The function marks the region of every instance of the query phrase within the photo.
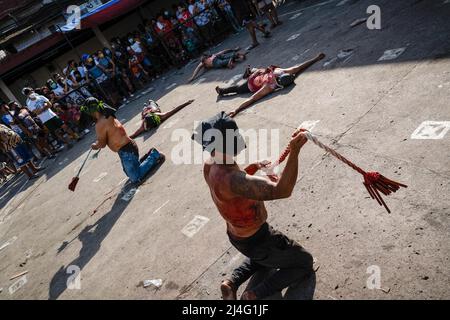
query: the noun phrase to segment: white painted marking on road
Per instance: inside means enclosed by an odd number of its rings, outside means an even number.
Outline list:
[[[27,283],[27,277],[28,276],[24,275],[15,282],[9,287],[9,292],[11,295],[13,294]]]
[[[337,58],[335,57],[327,61],[323,64],[323,67],[326,67],[331,64],[335,62],[336,60],[337,62]]]
[[[287,39],[286,41],[292,41],[298,38],[301,34],[302,33],[296,33],[298,34],[294,34]]]
[[[298,13],[293,15],[289,20],[293,20],[297,18],[301,15],[302,15],[302,12],[300,12]]]
[[[165,88],[165,90],[169,90],[178,85],[176,84],[178,83],[172,83],[172,84]]]
[[[170,200],[167,200],[167,201],[153,212],[154,215],[156,213],[170,202]]]
[[[450,121],[425,121],[411,134],[411,139],[442,139],[447,133],[450,129]]]
[[[164,126],[163,125],[163,129],[168,129],[174,126],[180,119],[178,118],[179,119],[175,119],[170,121]]]
[[[190,238],[194,236],[204,225],[209,222],[209,218],[203,216],[197,215],[181,230],[183,234]]]
[[[10,245],[11,245],[18,239],[17,236],[15,236],[13,237],[6,242],[1,246],[0,247],[0,251],[9,246]]]
[[[125,122],[126,120],[127,119],[124,118],[120,119],[120,122]]]
[[[127,202],[131,200],[135,195],[135,194],[139,192],[140,190],[136,188],[134,188],[130,190],[121,198],[123,201],[127,201]]]
[[[401,47],[403,48],[390,49],[385,51],[383,55],[377,60],[379,61],[386,61],[395,59],[399,57],[406,49],[406,47]]]
[[[299,128],[303,128],[309,131],[312,131],[316,125],[321,121],[319,120],[308,120],[303,122],[302,122]]]
[[[193,86],[196,86],[202,83],[208,79],[204,78],[201,78],[193,84],[195,85]]]
[[[97,183],[98,182],[108,175],[108,173],[106,172],[102,172],[98,177],[93,180],[93,182]]]
[[[154,91],[154,89],[155,88],[151,87],[150,88],[142,92],[143,95],[144,93],[144,95],[149,93],[150,92]]]

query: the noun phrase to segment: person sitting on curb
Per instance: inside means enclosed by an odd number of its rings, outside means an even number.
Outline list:
[[[194,71],[192,76],[188,80],[188,82],[192,82],[198,75],[202,70],[227,68],[231,69],[235,67],[235,62],[240,62],[245,60],[247,53],[243,53],[239,52],[239,47],[234,49],[230,49],[224,50],[215,54],[209,55],[205,54],[201,57],[201,61]]]
[[[216,91],[219,96],[222,96],[233,93],[238,94],[254,93],[251,97],[243,102],[237,109],[236,109],[228,114],[233,117],[261,99],[279,89],[284,88],[294,83],[295,77],[300,73],[318,61],[322,60],[326,56],[322,53],[316,56],[316,57],[301,64],[290,68],[285,69],[275,66],[271,66],[265,69],[255,69],[251,70],[248,68],[243,76],[247,80],[242,84],[232,86],[225,88],[216,87]]]

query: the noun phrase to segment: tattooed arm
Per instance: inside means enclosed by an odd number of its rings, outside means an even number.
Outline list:
[[[298,174],[298,155],[302,147],[307,141],[306,136],[302,133],[303,129],[294,131],[290,144],[291,151],[288,157],[286,165],[278,182],[270,181],[261,177],[248,175],[246,172],[240,171],[233,172],[230,178],[230,190],[235,194],[250,199],[262,201],[286,198],[290,197],[294,188]]]

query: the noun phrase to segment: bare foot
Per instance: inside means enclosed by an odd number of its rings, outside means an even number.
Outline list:
[[[246,291],[242,294],[241,299],[242,300],[257,300],[256,294],[254,292],[250,291]]]
[[[237,300],[237,295],[236,297],[237,290],[235,287],[235,285],[229,280],[224,280],[221,285],[220,290],[221,288],[222,298],[224,300]]]

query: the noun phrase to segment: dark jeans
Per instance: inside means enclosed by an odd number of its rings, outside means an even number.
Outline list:
[[[245,82],[239,85],[236,85],[225,88],[221,88],[220,90],[222,94],[231,94],[229,93],[244,94],[251,93],[251,92],[248,86],[248,81],[245,81]]]
[[[144,177],[156,166],[160,156],[159,152],[155,149],[153,149],[146,159],[140,162],[138,148],[135,142],[133,141],[126,145],[121,148],[118,152],[122,165],[123,169],[125,173],[133,183],[141,182]]]
[[[297,243],[271,227],[266,223],[252,236],[242,240],[236,240],[229,234],[230,241],[235,248],[248,258],[237,268],[233,272],[231,281],[238,287],[252,276],[256,272],[262,268],[280,269],[266,278],[253,289],[258,299],[269,296],[313,274],[313,256]]]

